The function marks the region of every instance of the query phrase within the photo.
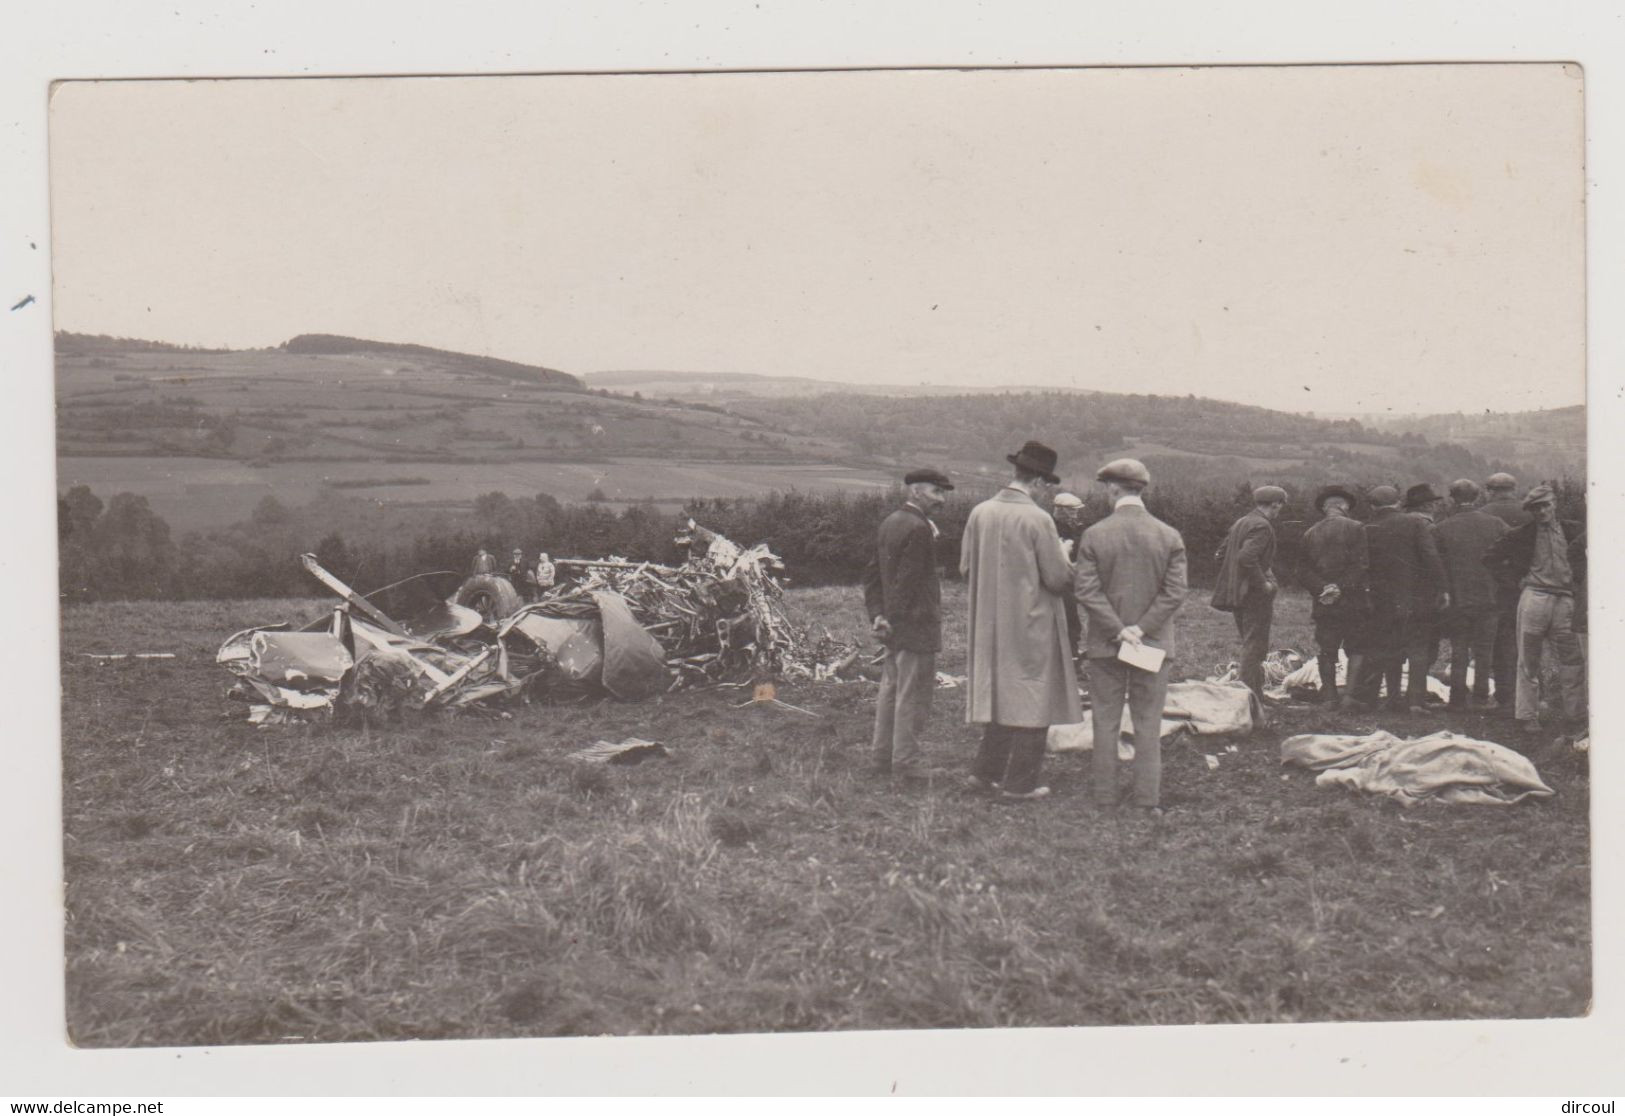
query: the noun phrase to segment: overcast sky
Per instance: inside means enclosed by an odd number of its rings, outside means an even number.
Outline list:
[[[1514,410],[1584,402],[1583,84],[1578,69],[1556,65],[591,76],[512,78],[69,83],[56,88],[50,120],[56,327],[229,348],[273,345],[301,332],[331,332],[495,355],[581,373],[620,369],[749,372],[892,382],[1052,384],[1121,391],[1204,395],[1294,410]]]

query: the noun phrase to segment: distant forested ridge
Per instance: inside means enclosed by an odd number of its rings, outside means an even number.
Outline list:
[[[410,358],[440,360],[455,364],[458,369],[548,385],[550,387],[586,390],[580,378],[558,370],[487,356],[459,353],[411,343],[381,342],[328,334],[300,334],[279,346],[289,353],[309,355],[338,355],[367,352],[392,354]]]

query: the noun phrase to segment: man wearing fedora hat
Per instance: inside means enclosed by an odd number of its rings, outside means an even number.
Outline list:
[[[1450,643],[1450,707],[1463,710],[1469,706],[1468,671],[1470,659],[1473,672],[1470,701],[1481,706],[1489,700],[1498,619],[1497,580],[1482,561],[1493,544],[1508,528],[1500,518],[1475,507],[1480,486],[1466,478],[1453,481],[1447,490],[1454,510],[1433,529],[1447,577],[1450,607],[1444,618],[1444,634]]]
[[[1313,502],[1323,518],[1307,530],[1302,539],[1304,558],[1300,581],[1311,594],[1322,702],[1336,702],[1340,696],[1335,676],[1340,652],[1348,656],[1346,680],[1350,682],[1360,674],[1363,663],[1365,627],[1369,618],[1368,583],[1368,552],[1364,526],[1349,515],[1358,497],[1346,486],[1334,484],[1321,487]]]
[[[954,486],[947,476],[932,468],[911,471],[903,478],[908,494],[904,504],[885,518],[879,527],[876,551],[864,573],[865,606],[875,635],[885,648],[884,666],[878,695],[873,743],[873,768],[877,775],[894,774],[906,780],[920,778],[920,735],[928,719],[936,678],[936,656],[941,646],[941,594],[935,543],[940,533],[930,516],[939,509]]]
[[[1075,576],[1076,597],[1089,617],[1086,650],[1093,733],[1093,793],[1098,806],[1116,805],[1117,746],[1126,699],[1134,731],[1134,806],[1160,814],[1161,728],[1175,638],[1173,619],[1186,597],[1186,550],[1179,532],[1150,514],[1140,496],[1151,481],[1147,468],[1135,459],[1120,459],[1107,464],[1097,474],[1113,509],[1110,515],[1086,529],[1080,541]],[[1124,643],[1161,648],[1166,654],[1155,672],[1119,660],[1118,653]]]
[[[1413,652],[1416,656],[1410,666],[1409,691],[1419,705],[1425,686],[1425,670],[1416,670],[1426,652],[1427,631],[1423,619],[1447,604],[1445,575],[1429,523],[1422,516],[1401,511],[1398,488],[1381,484],[1366,494],[1373,511],[1366,524],[1371,608],[1370,637],[1361,678],[1348,686],[1362,701],[1375,701],[1378,687],[1385,684],[1389,709],[1404,712],[1412,704],[1401,690],[1400,679]]]
[[[1040,507],[1036,499],[1060,479],[1055,475],[1056,451],[1034,440],[1006,458],[1016,468],[1013,482],[972,509],[964,528],[960,568],[968,587],[968,636],[967,723],[984,725],[981,745],[973,767],[972,784],[985,789],[999,788],[1006,801],[1031,800],[1049,794],[1039,782],[1048,726],[1080,722],[1081,711],[1062,598],[1071,590],[1072,566],[1065,556],[1053,518]]]
[[[1288,500],[1287,491],[1275,485],[1263,485],[1252,492],[1253,508],[1234,522],[1215,556],[1220,568],[1210,604],[1213,608],[1233,613],[1240,638],[1239,678],[1263,704],[1264,662],[1267,653],[1278,585],[1273,566],[1276,549],[1274,524]]]

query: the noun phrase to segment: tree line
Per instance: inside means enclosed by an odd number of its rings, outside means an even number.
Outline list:
[[[476,551],[488,548],[504,566],[511,548],[521,548],[530,562],[542,550],[554,557],[614,557],[670,564],[683,560],[674,538],[689,518],[745,546],[764,541],[784,560],[790,585],[855,584],[869,560],[878,524],[903,497],[900,490],[852,494],[789,491],[751,498],[694,499],[674,513],[669,505],[562,504],[548,493],[522,498],[495,491],[478,497],[470,511],[426,513],[405,509],[386,510],[348,494],[330,493],[297,509],[267,495],[246,519],[223,529],[176,536],[143,496],[120,492],[105,501],[81,485],[59,498],[60,590],[64,603],[125,599],[222,599],[308,596],[321,592],[297,563],[299,553],[314,552],[324,566],[362,593],[428,571],[466,572]],[[1193,585],[1210,585],[1217,569],[1212,557],[1232,522],[1250,506],[1249,485],[1158,485],[1147,494],[1148,509],[1180,530],[1186,542]],[[939,513],[939,558],[945,576],[956,578],[959,542],[970,508],[987,494],[959,491]],[[1300,535],[1316,519],[1311,490],[1299,491],[1277,524],[1284,577],[1296,566]],[[1556,481],[1562,517],[1585,520],[1585,485],[1570,478]],[[1099,495],[1089,498],[1086,522],[1108,513]]]

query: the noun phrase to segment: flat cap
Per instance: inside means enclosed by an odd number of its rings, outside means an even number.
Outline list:
[[[933,484],[945,490],[952,491],[954,486],[948,477],[943,473],[934,469],[927,468],[913,470],[904,477],[904,484],[927,483]]]
[[[1255,505],[1286,503],[1289,497],[1285,489],[1275,485],[1265,485],[1254,489],[1252,496]]]
[[[1484,483],[1487,489],[1496,490],[1516,489],[1517,484],[1516,478],[1506,472],[1499,472],[1488,477]]]
[[[1522,502],[1522,506],[1526,509],[1531,508],[1539,504],[1549,504],[1555,502],[1554,490],[1549,484],[1538,484],[1529,490]]]
[[[1367,499],[1373,507],[1390,507],[1398,505],[1401,497],[1396,487],[1386,485],[1380,485],[1370,490],[1367,494]]]
[[[1112,480],[1137,484],[1144,486],[1149,485],[1151,480],[1149,472],[1142,462],[1134,459],[1122,458],[1108,463],[1097,472],[1096,479],[1100,481]]]
[[[1080,509],[1084,507],[1084,501],[1074,494],[1069,492],[1061,492],[1056,494],[1053,500],[1053,504],[1055,508]]]
[[[1469,479],[1463,478],[1455,481],[1449,485],[1448,492],[1453,501],[1459,504],[1465,504],[1470,503],[1478,497],[1480,491],[1479,484]]]

